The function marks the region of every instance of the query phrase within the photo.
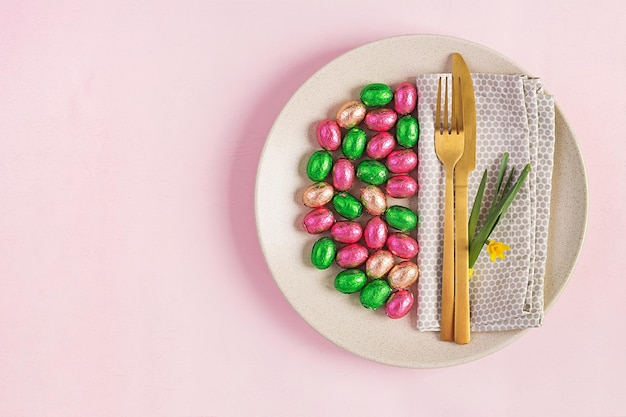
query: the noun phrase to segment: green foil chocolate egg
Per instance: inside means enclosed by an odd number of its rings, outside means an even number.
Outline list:
[[[360,301],[363,306],[369,309],[373,309],[374,310],[384,305],[391,294],[391,289],[385,279],[374,279],[364,286],[360,294]]]
[[[322,181],[328,176],[332,169],[333,163],[332,157],[329,151],[323,150],[318,150],[311,155],[308,161],[307,166],[307,176],[313,181]]]
[[[376,160],[363,160],[357,165],[356,174],[359,179],[364,182],[373,185],[379,185],[387,181],[388,177],[388,170],[386,166],[381,162]]]
[[[353,220],[361,216],[363,211],[363,207],[361,202],[355,197],[351,194],[346,192],[342,192],[336,194],[333,198],[332,203],[334,208],[340,215],[349,220]]]
[[[361,157],[365,149],[367,142],[367,137],[365,131],[359,128],[354,127],[348,130],[344,136],[342,144],[342,151],[345,157],[350,160],[354,160]]]
[[[335,242],[331,238],[327,237],[322,237],[314,243],[311,253],[311,259],[312,263],[316,268],[321,269],[326,269],[330,267],[334,261],[335,256],[337,251]]]
[[[373,83],[366,86],[361,90],[360,97],[361,101],[368,107],[381,107],[389,103],[393,98],[393,92],[391,88],[387,85],[382,83]]]
[[[396,139],[398,143],[402,146],[406,148],[410,148],[416,145],[418,141],[419,133],[419,126],[417,121],[412,115],[406,115],[399,118],[396,124]]]
[[[410,208],[398,205],[394,205],[387,208],[384,214],[384,218],[388,225],[405,233],[409,232],[416,228],[418,220],[417,215]]]
[[[334,287],[339,291],[343,293],[349,294],[354,293],[360,290],[366,285],[367,279],[365,272],[359,269],[347,269],[341,271],[336,277],[334,283]]]

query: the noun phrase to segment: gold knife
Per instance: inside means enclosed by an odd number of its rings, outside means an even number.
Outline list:
[[[454,77],[459,76],[461,81],[462,99],[464,123],[465,147],[463,155],[455,167],[455,221],[456,227],[455,284],[454,331],[456,344],[466,344],[470,342],[470,325],[468,261],[469,253],[468,228],[468,176],[475,169],[476,161],[476,114],[474,90],[471,75],[466,63],[460,54],[454,53],[452,57],[452,73]]]

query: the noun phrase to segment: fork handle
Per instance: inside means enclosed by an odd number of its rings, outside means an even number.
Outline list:
[[[470,342],[470,313],[469,290],[469,279],[468,275],[469,263],[468,220],[468,200],[467,176],[457,176],[455,185],[456,199],[456,244],[455,295],[454,328],[455,342],[459,344],[466,344]]]
[[[454,200],[453,169],[446,169],[445,201],[444,216],[443,262],[442,275],[442,291],[440,333],[440,339],[443,341],[454,341],[454,288],[455,284],[454,279],[454,271],[455,267],[454,260]]]

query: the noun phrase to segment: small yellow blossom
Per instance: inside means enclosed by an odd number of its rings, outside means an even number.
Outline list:
[[[491,262],[495,262],[498,258],[505,259],[506,257],[504,252],[511,249],[507,244],[493,240],[491,240],[488,245],[487,250],[489,254]]]
[[[468,280],[472,278],[474,270],[472,269],[474,268],[469,268],[468,271]]]

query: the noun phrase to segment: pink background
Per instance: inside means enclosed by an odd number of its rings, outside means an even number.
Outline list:
[[[626,3],[620,0],[434,1],[279,1],[53,1],[3,1],[0,7],[0,416],[418,416],[624,416],[626,283],[623,238],[626,232],[624,208],[625,140]],[[322,65],[350,49],[386,36],[428,32],[465,38],[501,52],[543,79],[575,131],[586,163],[590,193],[589,221],[585,246],[571,281],[540,329],[534,329],[513,344],[483,359],[450,368],[423,370],[395,368],[369,361],[344,351],[312,330],[282,297],[266,267],[256,237],[253,201],[256,170],[265,137],[281,108],[301,84]]]

